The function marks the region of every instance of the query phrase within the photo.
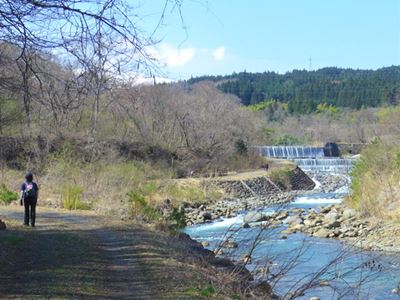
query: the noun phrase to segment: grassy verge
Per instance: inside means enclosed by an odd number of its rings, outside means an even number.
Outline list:
[[[39,184],[40,188],[39,204],[44,205],[49,204],[72,210],[92,209],[112,214],[118,214],[120,209],[128,207],[132,217],[143,217],[152,222],[160,217],[155,212],[167,199],[176,210],[183,203],[204,202],[219,198],[223,195],[221,190],[209,185],[205,186],[201,179],[175,179],[175,175],[172,169],[137,161],[127,162],[100,161],[92,163],[77,162],[65,157],[54,158],[50,161],[43,175],[39,176],[35,179]],[[20,183],[24,177],[24,173],[2,168],[1,173],[1,182],[13,183],[9,189],[4,185],[0,187],[0,202],[8,203],[19,196],[12,189],[17,190]],[[139,204],[141,208],[137,209]]]
[[[399,184],[400,180],[400,150],[396,145],[377,141],[370,145],[362,152],[360,160],[356,164],[352,173],[351,196],[347,198],[347,203],[358,210],[366,217],[374,216],[383,219],[400,220],[400,188]]]

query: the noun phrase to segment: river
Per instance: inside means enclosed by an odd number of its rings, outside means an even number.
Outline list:
[[[228,239],[236,242],[239,247],[230,249],[222,248],[224,252],[222,256],[228,257],[239,262],[252,248],[251,261],[246,266],[253,274],[256,280],[267,280],[272,286],[275,293],[280,296],[287,297],[291,294],[298,294],[297,299],[310,299],[313,295],[323,299],[399,299],[400,295],[391,293],[393,289],[399,288],[400,280],[400,256],[364,251],[343,243],[337,239],[328,239],[318,238],[299,233],[283,236],[282,231],[287,228],[285,224],[267,228],[260,226],[253,226],[249,228],[242,228],[243,218],[247,211],[243,211],[234,218],[220,219],[210,223],[191,226],[186,228],[185,232],[200,242],[209,241],[208,249],[213,250],[220,248],[222,242]],[[328,193],[319,192],[318,183],[315,192],[297,196],[293,202],[283,207],[279,206],[265,208],[261,210],[267,214],[282,210],[296,208],[313,208],[317,210],[322,206],[331,204],[340,203],[348,191],[348,187],[344,186],[334,192]]]

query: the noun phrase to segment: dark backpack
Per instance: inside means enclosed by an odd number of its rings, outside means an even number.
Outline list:
[[[28,182],[26,183],[25,184],[25,191],[24,189],[23,196],[24,200],[36,200],[37,194],[37,192],[33,183],[34,182]]]

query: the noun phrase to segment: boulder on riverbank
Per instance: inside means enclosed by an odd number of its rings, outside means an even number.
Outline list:
[[[268,220],[268,217],[260,212],[248,212],[244,217],[243,222],[246,223],[251,223],[260,222]]]
[[[271,205],[283,204],[291,202],[295,196],[313,188],[315,184],[312,179],[299,168],[283,172],[289,174],[289,191],[286,191],[287,187],[281,187],[286,190],[284,191],[272,180],[265,176],[258,176],[248,179],[224,180],[220,179],[212,182],[224,189],[227,195],[225,198],[215,202],[199,204],[195,203],[191,204],[188,203],[184,208],[186,217],[186,222],[188,226],[195,224],[204,223],[223,217],[227,218],[234,217],[239,213],[250,210],[256,210]],[[253,223],[267,220],[268,218],[257,213],[251,213],[244,219],[244,224]],[[278,220],[273,223],[278,224],[288,216],[280,215]]]
[[[289,226],[285,233],[302,232],[318,237],[325,238],[353,238],[361,236],[366,236],[370,230],[367,221],[362,222],[355,220],[355,211],[351,211],[341,205],[331,205],[326,207],[321,208],[319,212],[313,210],[305,211],[301,214],[297,209],[292,210],[291,215],[285,221]],[[301,224],[303,226],[297,226]]]
[[[284,235],[299,232],[305,233],[318,238],[336,238],[351,242],[352,245],[369,250],[396,252],[400,252],[400,224],[385,222],[373,219],[369,220],[364,219],[353,209],[338,204],[336,205],[331,205],[321,208],[317,211],[313,209],[305,210],[292,209],[288,211],[289,217],[283,221],[289,226],[281,232]],[[272,223],[276,220],[272,214],[269,218],[269,222]]]
[[[183,208],[185,212],[186,222],[188,226],[195,224],[206,223],[219,218],[229,218],[237,216],[240,213],[245,211],[258,210],[270,205],[277,205],[275,204],[283,205],[292,201],[297,194],[302,192],[295,191],[290,192],[279,192],[263,197],[237,198],[225,198],[218,201],[204,204],[195,203],[186,205]],[[278,216],[279,220],[283,220],[288,216],[284,214]],[[267,220],[267,216],[259,218]],[[245,219],[244,224],[249,223]],[[274,215],[276,218],[278,215]]]

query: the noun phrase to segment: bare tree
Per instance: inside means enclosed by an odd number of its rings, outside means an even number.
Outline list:
[[[261,119],[242,107],[236,97],[224,94],[219,91],[211,84],[199,84],[190,89],[174,84],[175,85],[137,86],[125,86],[116,93],[117,102],[120,107],[120,115],[127,115],[135,127],[136,139],[150,145],[156,145],[182,155],[193,155],[210,158],[225,157],[234,152],[234,145],[237,140],[242,140],[248,142],[252,140],[259,125],[265,126]]]
[[[100,108],[101,93],[107,88],[108,81],[116,75],[125,76],[154,71],[157,67],[156,60],[150,53],[151,46],[155,45],[154,34],[155,30],[161,25],[168,10],[176,10],[180,13],[181,1],[175,0],[166,0],[161,12],[160,19],[153,32],[147,33],[139,25],[142,17],[139,12],[139,6],[130,5],[129,1],[119,0],[14,0],[0,0],[0,41],[14,45],[18,51],[15,59],[22,78],[23,104],[29,125],[31,121],[31,109],[33,97],[31,89],[33,84],[43,88],[43,84],[41,75],[47,71],[35,63],[35,58],[46,53],[52,53],[58,56],[64,65],[72,65],[77,73],[77,78],[85,78],[80,81],[88,84],[87,91],[93,98],[92,110],[93,114],[93,131],[96,130]],[[50,104],[54,104],[53,98]]]

